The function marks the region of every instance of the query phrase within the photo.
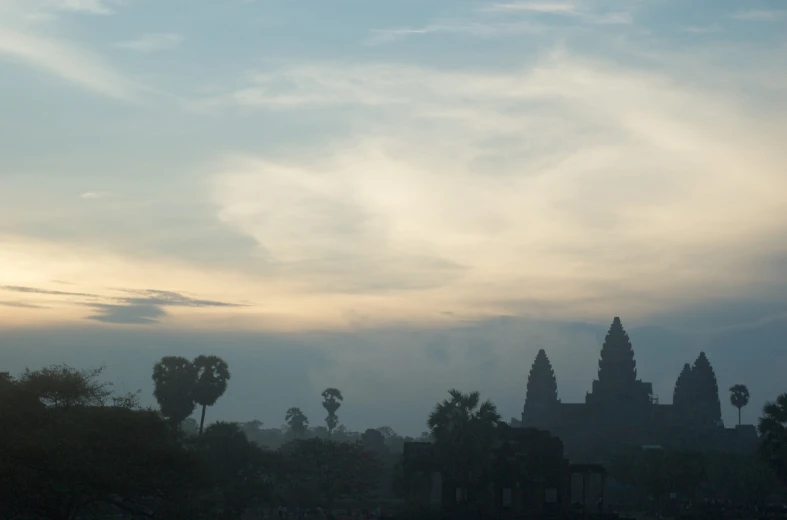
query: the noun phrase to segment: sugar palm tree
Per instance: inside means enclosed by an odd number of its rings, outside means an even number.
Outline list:
[[[196,379],[197,371],[192,362],[185,358],[177,356],[165,356],[154,366],[152,378],[154,382],[154,395],[160,407],[162,415],[179,425],[191,415],[195,408],[194,391],[194,386]]]
[[[328,413],[326,418],[326,422],[329,438],[338,424],[338,417],[336,413],[340,407],[343,400],[343,397],[341,391],[335,388],[328,388],[322,392],[323,401],[322,405]]]
[[[475,484],[480,484],[479,477],[486,472],[490,456],[490,452],[501,417],[495,405],[489,400],[481,402],[480,393],[476,391],[465,394],[453,388],[449,393],[449,398],[437,404],[431,413],[427,423],[434,441],[438,462],[445,471],[455,479],[466,495],[468,488]]]
[[[225,392],[230,378],[230,374],[227,363],[222,359],[216,356],[206,356],[202,355],[197,357],[193,363],[197,373],[193,394],[195,403],[202,406],[199,434],[202,435],[206,410],[207,406],[213,406],[216,402]]]
[[[296,438],[300,438],[308,429],[309,421],[305,414],[297,407],[293,407],[288,409],[285,416],[285,420]]]
[[[738,425],[741,426],[741,409],[748,404],[750,397],[748,388],[742,384],[737,384],[730,387],[730,400],[732,405],[738,409],[738,419],[739,417]]]

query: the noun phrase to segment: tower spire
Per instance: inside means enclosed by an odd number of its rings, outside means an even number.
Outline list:
[[[527,386],[527,391],[525,404],[525,408],[542,408],[558,403],[556,377],[552,366],[548,358],[544,349],[540,349],[530,370]]]
[[[635,383],[637,374],[636,367],[632,345],[619,317],[615,317],[606,336],[600,355],[598,379],[601,386],[625,388]]]

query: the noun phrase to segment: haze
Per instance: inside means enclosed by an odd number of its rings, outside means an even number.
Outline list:
[[[214,353],[226,358],[233,375],[229,390],[211,413],[212,420],[261,420],[270,427],[281,425],[286,408],[299,405],[316,425],[323,420],[319,394],[328,385],[343,390],[341,422],[354,429],[388,425],[406,434],[421,433],[429,410],[452,386],[493,398],[505,417],[520,415],[530,363],[542,347],[553,361],[563,402],[581,401],[596,373],[599,348],[612,317],[620,315],[633,341],[641,378],[652,382],[662,402],[669,402],[680,368],[704,349],[716,370],[727,424],[738,419],[725,394],[731,384],[747,384],[753,399],[743,418],[753,421],[765,401],[784,391],[783,367],[787,365],[787,69],[787,7],[783,1],[679,0],[532,2],[437,0],[192,0],[187,3],[161,0],[0,0],[0,366],[12,372],[63,361],[82,368],[106,364],[108,377],[127,390],[139,388],[151,404],[151,367],[162,355]]]

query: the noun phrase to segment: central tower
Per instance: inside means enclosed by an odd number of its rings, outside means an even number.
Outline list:
[[[593,381],[592,390],[586,397],[586,404],[619,406],[629,404],[646,404],[651,402],[652,386],[637,379],[636,363],[631,342],[623,327],[619,317],[615,317],[610,327],[601,350],[598,374],[598,379]]]

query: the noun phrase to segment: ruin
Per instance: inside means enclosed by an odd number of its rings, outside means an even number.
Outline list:
[[[722,423],[718,387],[714,371],[705,353],[701,353],[692,365],[686,364],[677,379],[672,404],[663,404],[654,398],[652,384],[638,379],[633,347],[619,317],[615,317],[603,343],[598,364],[598,376],[582,403],[564,403],[559,399],[557,378],[546,353],[543,349],[538,352],[529,375],[526,397],[521,420],[512,419],[512,426],[545,430],[561,439],[565,447],[566,456],[576,463],[607,464],[615,451],[625,446],[656,446],[684,450],[750,453],[756,449],[758,439],[754,425],[743,425],[726,429]]]

